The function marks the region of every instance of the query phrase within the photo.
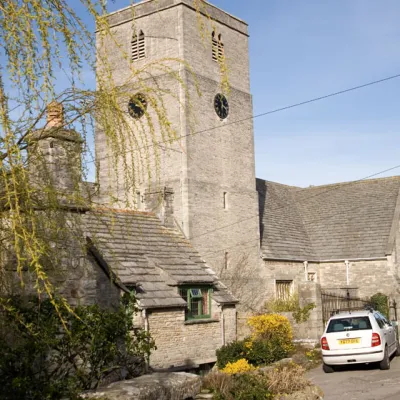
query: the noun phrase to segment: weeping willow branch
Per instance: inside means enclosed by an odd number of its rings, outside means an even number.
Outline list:
[[[123,189],[124,197],[109,191],[109,203],[117,202],[134,208],[133,195],[140,181],[154,181],[160,183],[161,156],[180,144],[178,132],[170,119],[166,99],[174,101],[177,106],[190,112],[192,108],[190,92],[181,73],[182,69],[193,78],[196,95],[201,96],[194,72],[187,63],[177,58],[164,58],[136,67],[115,36],[107,21],[103,1],[79,0],[79,16],[68,0],[0,0],[0,252],[0,284],[4,284],[7,268],[17,273],[21,285],[27,280],[40,296],[48,296],[58,311],[61,306],[71,310],[66,299],[55,302],[57,288],[50,276],[57,276],[61,265],[68,264],[68,250],[63,243],[71,243],[78,254],[85,254],[86,242],[79,213],[67,213],[66,207],[82,210],[96,206],[92,194],[93,186],[85,184],[85,175],[94,156],[86,146],[84,159],[69,160],[79,172],[72,175],[72,186],[67,189],[54,180],[53,165],[48,165],[41,146],[41,139],[59,135],[68,135],[68,146],[83,146],[96,129],[104,134],[109,158],[108,167]],[[123,82],[116,82],[109,57],[104,51],[106,44],[112,44],[129,66],[129,72]],[[194,4],[198,13],[199,31],[205,45],[210,45],[213,24],[203,1],[195,0]],[[148,107],[143,108],[144,118],[137,120],[130,118],[126,108],[133,89],[146,97]],[[61,105],[64,112],[62,124],[54,128],[45,119],[46,107],[52,100]],[[157,79],[160,74],[173,81],[184,94],[185,105],[178,93],[161,87]],[[229,92],[228,70],[224,56],[219,58],[222,91]],[[97,77],[96,89],[89,89],[82,74],[83,67]],[[90,16],[97,27],[97,49],[95,37],[80,15]],[[131,7],[133,21],[135,7]]]

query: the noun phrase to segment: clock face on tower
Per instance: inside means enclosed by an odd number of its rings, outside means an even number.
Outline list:
[[[217,94],[214,99],[214,108],[217,114],[222,120],[227,118],[227,117],[229,113],[229,105],[228,101],[224,95],[222,94]]]
[[[141,118],[144,114],[147,107],[147,101],[144,95],[140,93],[138,93],[132,97],[129,101],[128,106],[128,111],[131,117],[137,119]]]

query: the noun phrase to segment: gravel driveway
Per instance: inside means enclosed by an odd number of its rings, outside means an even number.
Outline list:
[[[325,374],[322,370],[322,366],[308,372],[308,378],[322,389],[325,394],[324,400],[332,400],[336,399],[343,400],[400,400],[400,357],[391,360],[391,370],[382,371],[377,367],[371,365],[367,366],[357,366],[355,365],[344,368],[339,371],[329,374]]]

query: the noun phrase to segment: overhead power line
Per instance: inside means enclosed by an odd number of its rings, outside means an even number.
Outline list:
[[[128,150],[122,154],[127,154],[136,151],[156,146],[157,145],[176,142],[180,139],[187,137],[220,129],[229,126],[276,113],[322,100],[350,92],[398,78],[400,78],[400,74],[396,74],[385,78],[373,81],[346,89],[300,102],[254,115],[220,125],[179,136],[177,138],[170,140],[163,140],[133,149]],[[104,160],[111,157],[111,155],[100,158],[96,161]],[[95,162],[95,159],[87,161],[87,163]]]
[[[335,92],[308,100],[298,103],[293,104],[288,106],[265,112],[254,116],[253,118],[257,118],[289,109],[315,102],[332,97],[363,88],[377,84],[394,79],[399,78],[400,74],[391,76],[379,80],[373,81],[368,83],[356,86],[343,90]]]
[[[300,200],[296,203],[300,203],[308,201],[311,199],[333,191],[341,189],[351,184],[357,183],[377,176],[396,169],[400,168],[400,164],[384,170],[383,170],[360,179],[343,183],[339,186],[335,186],[327,190],[318,193]],[[216,228],[201,234],[190,237],[190,240],[216,232],[241,223],[255,218],[259,218],[259,214],[251,216],[247,218],[241,219],[233,223]],[[310,223],[324,221],[333,217],[327,217],[325,218],[320,218],[309,221],[306,225],[309,225]],[[291,204],[287,204],[273,209],[275,211],[293,206]],[[218,250],[205,253],[203,254],[209,254],[221,252],[227,249],[223,248]],[[237,244],[240,245],[250,243],[254,241],[260,240],[260,238],[256,239]],[[357,210],[360,206],[358,205],[350,210]]]

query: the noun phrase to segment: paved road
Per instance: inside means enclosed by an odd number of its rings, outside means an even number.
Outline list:
[[[391,360],[391,369],[386,371],[381,371],[378,367],[370,366],[357,366],[355,365],[344,368],[339,371],[330,374],[326,374],[322,371],[322,367],[309,371],[308,376],[312,382],[321,387],[325,394],[324,400],[400,400],[400,356]]]

